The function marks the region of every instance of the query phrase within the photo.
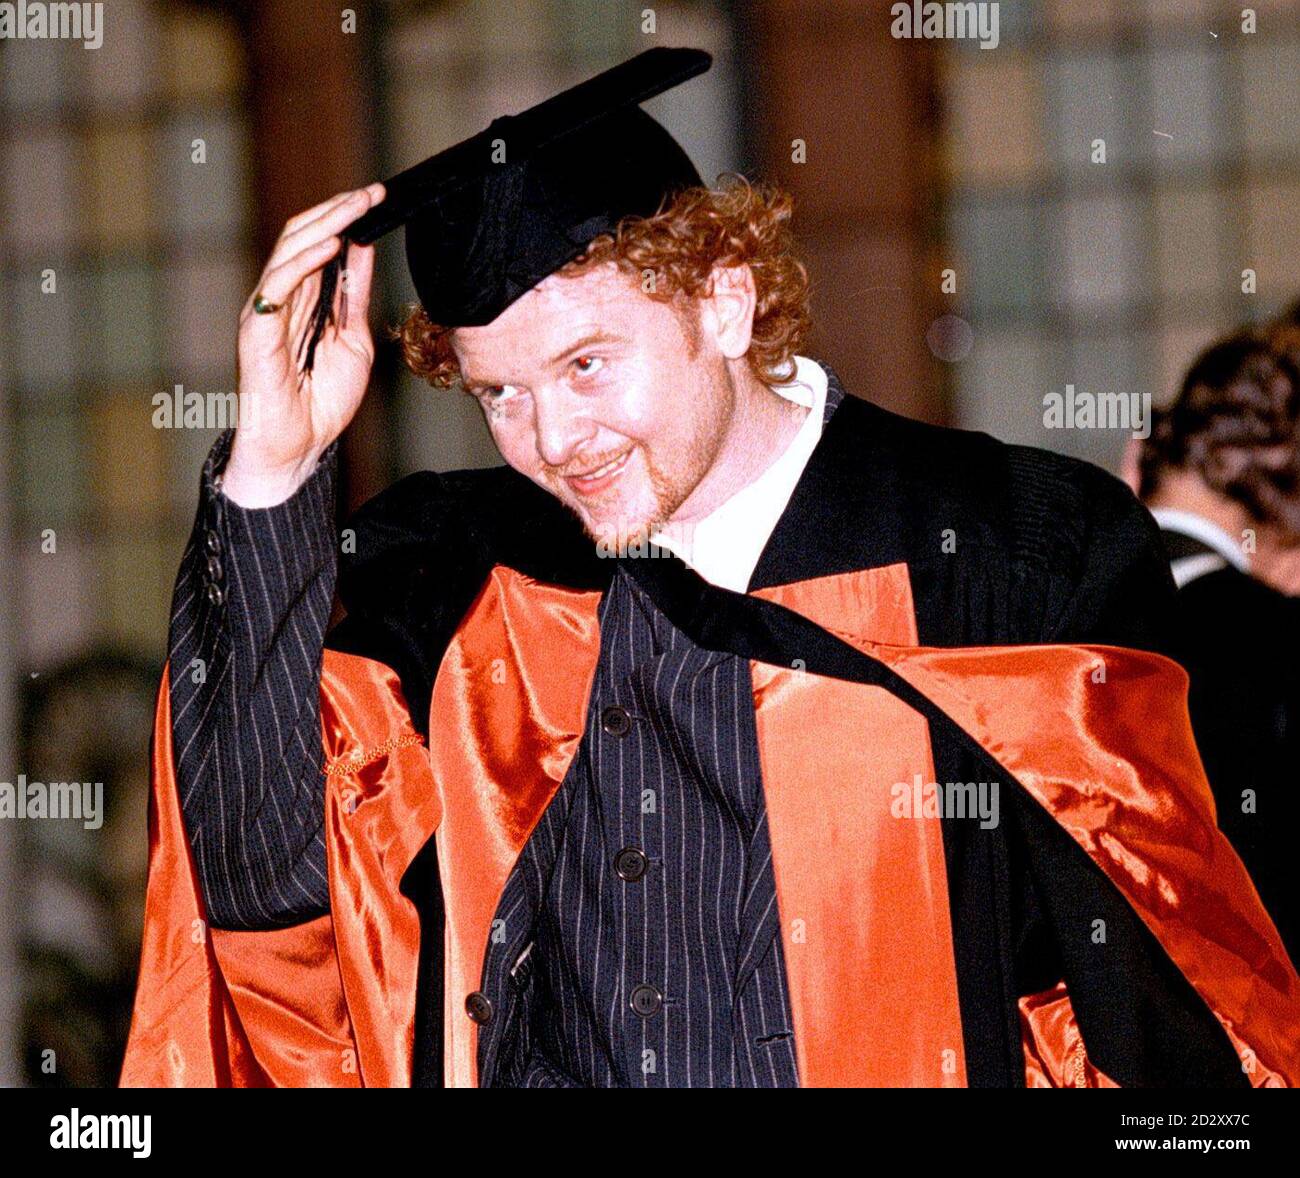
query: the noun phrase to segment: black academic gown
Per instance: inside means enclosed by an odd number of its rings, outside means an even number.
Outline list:
[[[1294,833],[1300,825],[1300,786],[1296,771],[1300,748],[1300,599],[1288,597],[1224,561],[1223,566],[1194,577],[1179,589],[1174,655],[1190,674],[1189,706],[1196,738],[1216,800],[1219,824],[1245,863],[1294,960],[1300,957],[1300,873],[1296,868]],[[1162,534],[1171,561],[1214,555],[1212,547],[1169,527]]]
[[[755,569],[751,590],[901,563],[910,578],[920,645],[938,647],[1076,642],[1168,651],[1174,588],[1155,525],[1120,482],[1088,464],[974,434],[917,423],[847,396],[832,417]],[[968,823],[944,821],[943,834],[968,1075],[972,1086],[1017,1086],[1026,1083],[1017,1000],[1068,976],[1074,1009],[1087,1030],[1089,1059],[1121,1085],[1246,1084],[1230,1042],[1180,970],[1094,863],[1044,809],[1015,790],[1000,828],[991,838]],[[494,567],[502,564],[548,584],[600,589],[612,572],[558,501],[509,468],[408,477],[368,504],[354,520],[357,553],[343,558],[338,591],[349,614],[327,645],[395,668],[416,724],[426,728],[433,681],[448,643]],[[883,666],[773,606],[711,587],[674,558],[628,562],[658,606],[698,643],[789,666],[802,658],[810,671],[886,686],[929,719],[937,781],[1006,780],[1008,774],[950,720]],[[432,839],[401,881],[422,914],[414,1084],[441,1083],[443,920],[435,850]],[[1097,919],[1106,922],[1109,950],[1099,953],[1087,930]],[[1116,985],[1141,1000],[1113,1002]]]

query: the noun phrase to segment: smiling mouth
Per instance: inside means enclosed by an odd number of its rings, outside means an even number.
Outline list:
[[[583,496],[592,496],[604,490],[614,482],[625,467],[632,453],[630,449],[610,461],[579,476],[566,476],[565,481],[574,491]]]

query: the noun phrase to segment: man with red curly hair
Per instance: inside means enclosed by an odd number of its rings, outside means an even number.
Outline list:
[[[622,1087],[1273,1085],[1295,1083],[1300,984],[1243,868],[1221,837],[1180,704],[1186,676],[1155,651],[1173,590],[1153,524],[1118,481],[1069,459],[905,420],[847,395],[830,367],[806,356],[807,278],[790,250],[788,197],[743,183],[707,189],[679,145],[636,104],[709,66],[695,50],[651,50],[388,181],[337,197],[289,222],[240,321],[240,393],[257,420],[215,446],[175,596],[168,680],[159,698],[145,945],[123,1084]],[[364,397],[374,347],[365,318],[376,238],[401,224],[420,305],[399,332],[408,364],[436,385],[458,384],[479,401],[505,467],[406,478],[363,508],[339,538],[332,516],[336,440]],[[325,632],[336,588],[347,618]]]

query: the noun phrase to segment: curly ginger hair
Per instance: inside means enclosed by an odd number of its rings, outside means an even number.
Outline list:
[[[756,301],[748,359],[755,374],[766,383],[778,385],[793,378],[795,358],[810,332],[809,281],[805,267],[794,255],[789,222],[793,213],[793,197],[771,186],[754,186],[740,176],[718,188],[690,187],[673,195],[650,217],[624,217],[614,235],[603,234],[593,239],[582,254],[555,273],[566,278],[612,261],[637,282],[649,298],[678,305],[710,294],[713,268],[749,265],[755,283]],[[435,387],[448,388],[460,382],[459,366],[449,338],[454,329],[434,324],[418,304],[410,308],[404,322],[390,334],[400,342],[404,360],[412,372]]]

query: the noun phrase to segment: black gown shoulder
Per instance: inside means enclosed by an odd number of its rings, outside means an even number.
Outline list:
[[[1003,443],[985,434],[918,422],[848,397],[833,417],[756,571],[754,586],[772,585],[854,569],[904,563],[909,568],[921,644],[941,646],[1043,642],[1094,642],[1169,652],[1166,624],[1175,591],[1155,522],[1122,482],[1089,463],[1040,449]]]
[[[1242,858],[1293,959],[1300,960],[1300,891],[1296,885],[1292,833],[1300,822],[1300,793],[1294,771],[1300,752],[1300,663],[1295,656],[1296,635],[1300,635],[1300,599],[1288,597],[1233,567],[1192,579],[1178,593],[1179,648],[1176,655],[1190,675],[1189,707],[1197,742],[1215,797],[1220,826]]]

